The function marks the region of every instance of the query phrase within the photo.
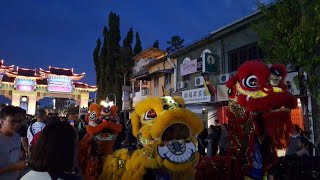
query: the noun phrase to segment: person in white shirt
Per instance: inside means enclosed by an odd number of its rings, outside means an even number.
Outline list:
[[[31,142],[35,134],[36,134],[44,129],[45,125],[46,117],[47,119],[46,112],[42,109],[38,109],[36,113],[36,117],[37,121],[29,126],[27,130],[28,148],[28,153],[30,157],[33,148],[31,144]]]

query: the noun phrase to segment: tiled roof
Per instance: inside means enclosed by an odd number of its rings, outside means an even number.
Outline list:
[[[72,76],[74,75],[72,69],[58,68],[50,67],[49,72],[52,74],[59,75]]]
[[[18,68],[18,70],[17,75],[26,76],[35,76],[35,69],[30,69]]]

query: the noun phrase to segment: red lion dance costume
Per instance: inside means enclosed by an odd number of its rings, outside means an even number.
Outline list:
[[[202,179],[205,177],[213,177],[213,179],[241,179],[245,178],[261,179],[265,175],[269,168],[277,162],[277,158],[276,149],[281,149],[286,147],[292,125],[291,118],[291,109],[297,108],[297,100],[293,95],[288,92],[284,81],[287,74],[286,66],[279,64],[272,65],[270,68],[261,61],[256,60],[246,62],[239,67],[237,73],[227,83],[229,99],[228,111],[227,115],[229,120],[228,145],[226,156],[216,156],[212,158],[204,157],[200,162],[197,167],[196,179]]]
[[[89,112],[86,116],[86,120],[88,123],[87,128],[86,126],[87,133],[80,142],[79,149],[79,155],[78,159],[79,161],[79,165],[84,176],[85,180],[94,180],[98,178],[101,172],[105,157],[113,152],[113,146],[118,134],[122,131],[122,126],[119,122],[120,120],[117,114],[118,108],[117,106],[106,107],[100,106],[97,104],[91,104],[89,108]]]

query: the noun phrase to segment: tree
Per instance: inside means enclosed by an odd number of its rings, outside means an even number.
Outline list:
[[[133,52],[132,48],[133,36],[133,31],[131,27],[128,32],[126,38],[123,40],[122,47],[120,45],[121,36],[120,35],[120,17],[115,13],[111,12],[108,17],[108,27],[105,26],[103,30],[103,43],[101,47],[101,40],[98,38],[97,43],[95,50],[94,48],[93,57],[95,66],[97,87],[98,87],[97,96],[96,95],[98,104],[101,100],[105,100],[111,93],[115,94],[118,103],[117,105],[121,110],[122,94],[122,87],[125,77],[128,83],[128,73],[133,65],[133,58],[132,60]],[[139,45],[141,50],[141,43],[137,32],[136,39],[136,50],[139,51]]]
[[[97,94],[100,95],[100,87],[99,89],[100,83],[101,74],[100,67],[100,61],[99,57],[101,46],[101,42],[100,38],[98,38],[96,48],[94,49],[93,56],[95,68],[96,74],[96,84],[98,88],[97,90]],[[99,97],[98,99],[100,99]]]
[[[158,48],[159,48],[159,42],[160,41],[156,40],[153,45],[153,47]]]
[[[125,39],[123,41],[123,45],[121,49],[121,57],[119,60],[117,65],[118,71],[122,73],[123,78],[127,79],[125,80],[123,80],[125,84],[124,85],[130,84],[129,83],[129,72],[132,67],[133,67],[134,63],[133,58],[132,60],[133,51],[132,53],[133,32],[132,28],[130,28]]]
[[[183,40],[180,36],[177,35],[173,36],[172,36],[169,42],[168,40],[167,43],[169,46],[168,45],[167,50],[170,54],[171,53],[183,47],[184,39]]]
[[[320,0],[277,0],[276,3],[269,7],[258,2],[258,6],[262,13],[262,18],[255,23],[253,27],[261,38],[259,45],[265,53],[267,61],[272,63],[281,62],[279,63],[291,64],[297,67],[299,74],[297,78],[302,96],[301,100],[304,105],[303,107],[308,113],[307,98],[307,89],[308,89],[312,98],[312,116],[314,125],[315,135],[319,134],[320,123],[318,110],[320,106],[319,100],[320,94],[320,29],[318,28],[320,25]],[[303,72],[307,72],[307,78],[305,77]],[[305,122],[309,122],[309,120],[305,118]]]
[[[142,51],[141,41],[140,40],[139,34],[137,31],[135,36],[136,40],[136,43],[134,49],[134,55],[136,55]]]

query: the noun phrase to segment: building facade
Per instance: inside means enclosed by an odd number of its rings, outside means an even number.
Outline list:
[[[212,32],[207,36],[179,50],[170,56],[177,60],[177,75],[176,82],[177,90],[185,100],[187,105],[186,107],[200,116],[207,125],[216,124],[214,120],[219,120],[220,123],[227,123],[228,119],[226,115],[226,111],[228,102],[227,88],[225,85],[229,78],[235,74],[237,69],[243,62],[258,59],[263,59],[263,54],[261,50],[258,46],[259,37],[256,33],[249,25],[262,15],[258,12],[253,13],[215,31]],[[212,95],[204,94],[206,95],[198,93],[205,90],[203,75],[203,61],[207,61],[203,57],[206,53],[214,55],[214,60],[217,71],[205,74],[216,90],[216,94]],[[294,95],[299,96],[300,93],[296,85],[294,84],[293,79],[297,74],[294,70],[289,68],[289,72],[286,82],[292,84],[291,89],[290,89]],[[294,123],[303,126],[301,107],[299,107],[292,111],[292,118]],[[192,70],[192,65],[197,67]]]
[[[167,57],[167,52],[156,48],[152,47],[143,51],[134,57],[132,58],[135,60],[135,64],[133,68],[133,73],[130,80],[131,82],[131,95],[133,108],[136,103],[142,100],[148,96],[163,96],[165,91],[169,93],[169,94],[174,91],[174,86],[175,72],[176,62],[168,58]]]

